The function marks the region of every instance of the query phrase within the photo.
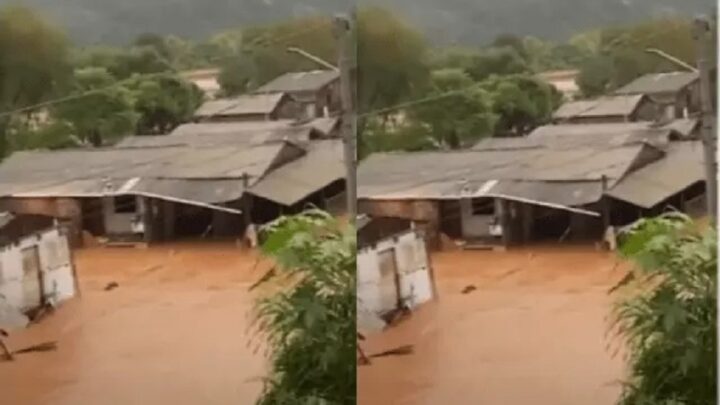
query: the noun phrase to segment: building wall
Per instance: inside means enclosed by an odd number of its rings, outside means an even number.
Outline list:
[[[432,273],[424,241],[420,235],[414,231],[410,230],[393,238],[384,239],[374,246],[359,250],[357,255],[358,277],[357,285],[359,304],[363,310],[367,310],[380,315],[396,308],[383,307],[381,297],[381,278],[378,254],[388,249],[395,249],[396,257],[396,265],[399,277],[401,301],[410,308],[414,308],[432,299],[434,295]]]
[[[103,208],[104,224],[107,235],[126,235],[142,233],[143,229],[138,229],[134,224],[139,220],[142,225],[142,217],[144,210],[144,203],[142,198],[135,197],[135,204],[136,210],[132,212],[122,213],[116,212],[116,208],[122,208],[117,206],[117,200],[112,197],[103,198]]]
[[[56,302],[61,302],[73,297],[76,293],[72,256],[67,237],[63,235],[59,228],[55,228],[22,238],[14,245],[0,247],[0,295],[4,296],[9,304],[23,310],[32,309],[23,307],[24,300],[23,293],[23,267],[21,250],[37,245],[39,251],[42,285],[45,299],[52,299]]]
[[[417,228],[424,236],[429,246],[433,249],[439,249],[440,245],[439,232],[439,202],[431,200],[358,200],[358,212],[366,214],[374,217],[391,217],[408,219],[414,222]]]
[[[643,100],[635,111],[630,118],[630,121],[652,121],[658,118],[657,103],[654,102],[646,97]]]
[[[9,211],[18,214],[32,214],[43,215],[53,217],[58,219],[60,223],[68,228],[70,242],[72,246],[81,246],[82,240],[82,207],[80,199],[70,198],[5,198],[0,201],[0,210]]]
[[[461,199],[460,202],[461,224],[463,238],[469,239],[480,238],[486,238],[491,236],[490,231],[490,226],[494,220],[495,214],[483,215],[475,215],[473,212],[473,199]],[[490,203],[495,204],[491,199]]]

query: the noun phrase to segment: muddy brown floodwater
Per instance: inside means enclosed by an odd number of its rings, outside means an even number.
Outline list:
[[[264,375],[265,363],[263,356],[248,345],[247,325],[251,299],[246,288],[262,274],[262,269],[255,267],[257,257],[230,244],[186,244],[146,249],[96,248],[81,250],[76,253],[82,296],[69,302],[41,323],[13,334],[7,343],[16,348],[56,339],[59,347],[56,352],[19,355],[16,362],[0,362],[0,404],[19,405],[52,404],[58,405],[209,404],[253,404],[261,388],[259,378]],[[110,291],[104,291],[109,282],[117,282],[119,287]]]
[[[535,248],[504,253],[469,251],[446,252],[432,256],[440,299],[424,306],[405,322],[383,333],[368,337],[365,348],[368,353],[377,353],[400,345],[413,344],[416,349],[412,355],[374,359],[371,365],[358,367],[358,403],[363,405],[384,404],[410,405],[463,404],[504,405],[526,404],[549,405],[612,405],[621,390],[616,381],[622,377],[622,359],[606,347],[607,314],[611,303],[606,291],[623,276],[623,266],[616,266],[615,255],[595,251],[591,248],[564,247],[560,248]],[[468,294],[460,293],[469,284],[478,289]]]

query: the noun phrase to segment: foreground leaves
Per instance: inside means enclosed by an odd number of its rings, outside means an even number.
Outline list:
[[[254,287],[263,291],[255,306],[255,327],[269,349],[272,372],[267,379],[259,405],[297,404],[312,405],[333,405],[356,404],[355,349],[356,333],[355,320],[355,264],[356,242],[354,228],[340,224],[328,214],[321,211],[310,211],[297,216],[280,218],[265,231],[266,239],[262,247],[263,253],[274,260],[276,267],[267,273]]]
[[[621,254],[636,263],[636,267],[623,281],[616,293],[620,295],[613,313],[613,328],[628,350],[629,374],[619,403],[623,405],[667,404],[680,405],[702,405],[715,403],[717,374],[716,306],[717,302],[717,237],[714,230],[698,230],[689,218],[680,214],[670,214],[659,218],[641,221],[630,231],[622,245]]]

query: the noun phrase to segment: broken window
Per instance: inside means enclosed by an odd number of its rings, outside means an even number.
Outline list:
[[[494,215],[495,210],[494,203],[494,199],[473,199],[472,202],[472,215],[477,216],[490,216]]]
[[[137,213],[137,201],[135,196],[119,196],[114,198],[114,213]]]

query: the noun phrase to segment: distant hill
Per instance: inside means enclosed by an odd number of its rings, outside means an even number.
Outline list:
[[[665,14],[691,15],[710,12],[715,0],[384,0],[197,0],[0,0],[0,5],[21,3],[33,6],[67,29],[73,39],[80,43],[124,43],[144,32],[178,35],[189,38],[203,38],[223,29],[280,20],[292,17],[321,13],[330,14],[347,9],[353,2],[359,6],[377,4],[393,9],[423,30],[433,42],[470,44],[485,43],[500,34],[532,35],[552,39],[562,39],[582,30],[610,25],[622,24]]]

